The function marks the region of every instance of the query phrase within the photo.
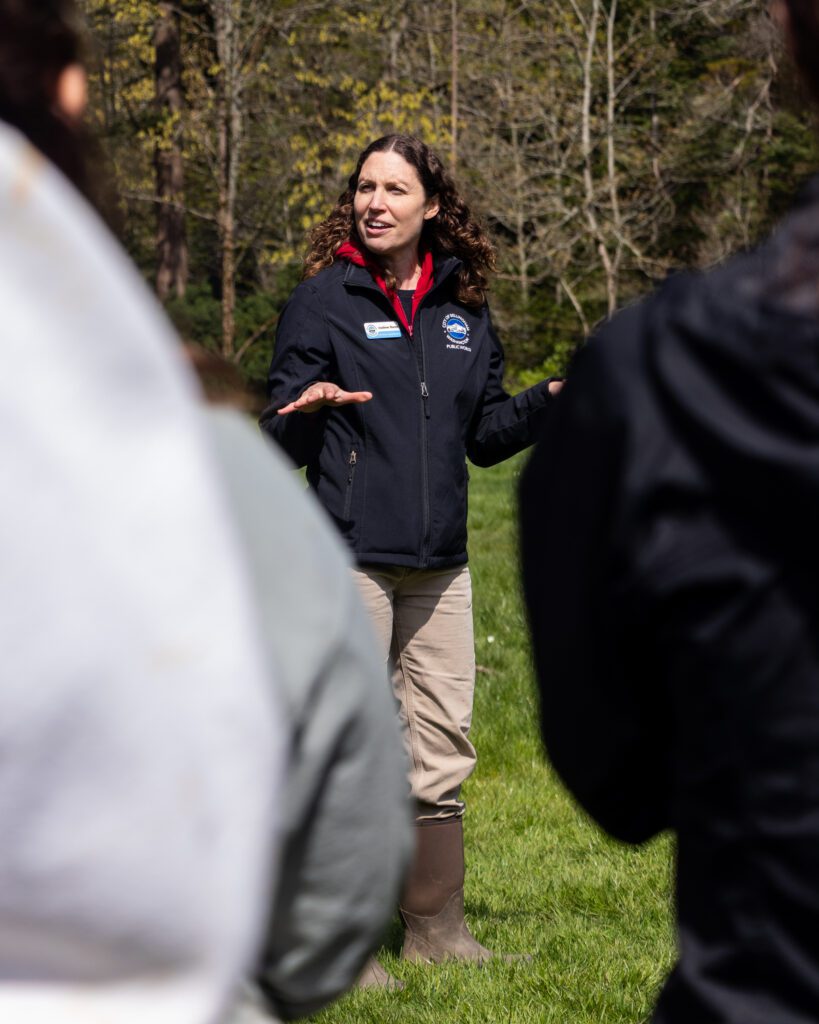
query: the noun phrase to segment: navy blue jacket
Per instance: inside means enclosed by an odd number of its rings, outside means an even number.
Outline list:
[[[420,568],[456,565],[467,562],[467,457],[478,466],[493,465],[533,443],[551,400],[546,381],[512,398],[502,387],[503,352],[486,307],[475,312],[460,305],[453,294],[459,260],[447,258],[435,262],[435,284],[416,311],[412,339],[398,323],[395,311],[366,268],[341,260],[298,286],[282,312],[269,377],[270,404],[261,417],[261,425],[307,473],[309,483],[351,547],[359,563],[378,563]],[[349,391],[371,390],[374,398],[366,403],[277,417],[276,410],[300,396],[310,383],[327,380]]]

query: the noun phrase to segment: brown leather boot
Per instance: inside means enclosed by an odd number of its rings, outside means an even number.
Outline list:
[[[404,988],[404,983],[398,979],[390,975],[374,956],[370,956],[364,966],[355,984],[355,988],[381,988],[389,990],[400,990]]]
[[[402,958],[414,962],[437,963],[449,958],[480,963],[493,957],[493,953],[481,945],[469,932],[464,917],[464,861],[462,819],[458,818],[416,823],[416,852],[399,906],[406,929]]]

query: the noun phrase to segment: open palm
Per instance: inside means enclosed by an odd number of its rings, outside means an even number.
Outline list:
[[[348,404],[363,403],[372,399],[372,393],[367,391],[349,392],[330,382],[318,382],[309,386],[299,398],[278,410],[278,415],[282,416],[295,411],[306,413],[314,412],[326,405],[339,406]]]

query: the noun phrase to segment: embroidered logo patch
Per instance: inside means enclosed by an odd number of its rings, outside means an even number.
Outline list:
[[[399,324],[394,321],[385,321],[383,322],[369,322],[364,324],[364,328],[366,337],[371,340],[389,339],[401,337],[401,330]]]
[[[447,314],[444,318],[442,324],[448,343],[446,348],[459,348],[468,351],[472,351],[467,346],[469,339],[469,326],[463,317],[457,314]]]

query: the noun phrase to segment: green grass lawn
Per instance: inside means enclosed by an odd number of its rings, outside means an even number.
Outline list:
[[[483,967],[449,964],[436,967],[410,966],[399,960],[400,929],[396,921],[379,956],[386,967],[407,984],[403,992],[354,992],[314,1019],[322,1024],[443,1024],[447,1022],[549,1022],[555,1024],[636,1024],[648,1018],[657,990],[672,961],[670,887],[671,847],[666,838],[635,850],[610,841],[577,810],[543,760],[537,734],[535,695],[517,575],[515,494],[522,457],[491,470],[471,470],[470,555],[475,595],[475,623],[478,669],[473,739],[478,752],[478,767],[466,786],[467,916],[476,938],[497,951],[533,953],[532,963],[493,962]]]

